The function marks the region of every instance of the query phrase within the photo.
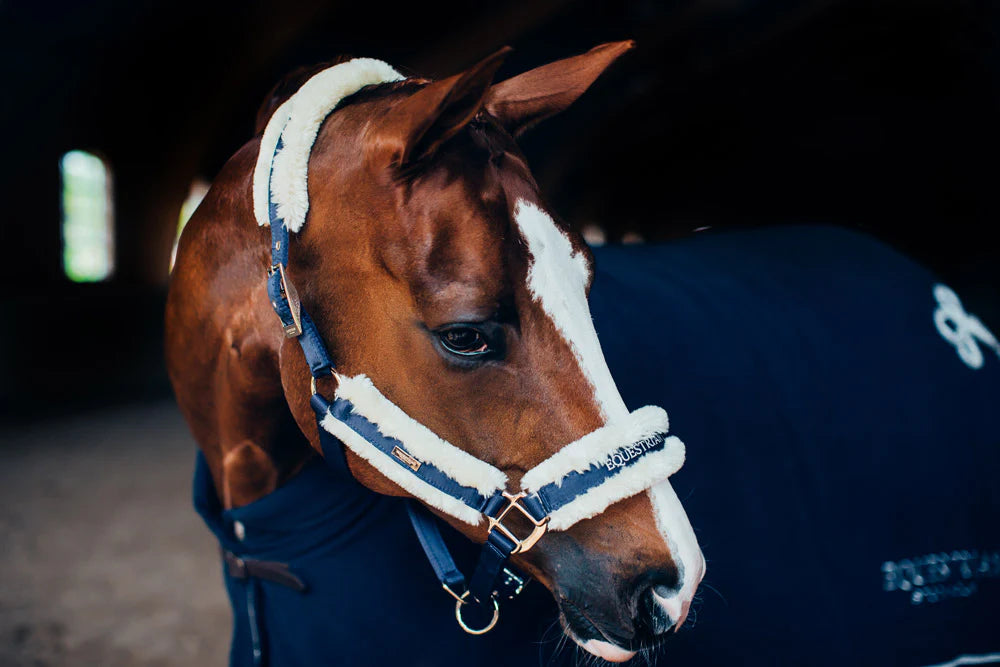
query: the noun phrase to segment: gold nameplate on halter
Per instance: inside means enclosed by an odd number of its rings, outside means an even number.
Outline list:
[[[516,547],[511,551],[511,555],[525,552],[532,548],[546,532],[550,517],[547,516],[540,520],[536,520],[526,508],[521,505],[519,501],[527,495],[524,491],[517,494],[511,494],[504,490],[502,494],[509,502],[508,506],[495,517],[487,517],[489,524],[489,530],[496,529],[514,542]],[[518,537],[502,523],[503,519],[511,510],[515,508],[534,525],[532,532],[527,536],[523,538]]]
[[[301,316],[301,305],[298,293],[293,284],[287,278],[284,267],[281,263],[277,263],[270,268],[269,275],[273,275],[276,271],[279,275],[280,290],[282,295],[287,300],[292,319],[292,323],[283,326],[284,334],[290,338],[295,338],[301,335],[303,331]]]
[[[400,461],[414,472],[418,471],[422,464],[421,462],[399,447],[395,446],[390,454]]]

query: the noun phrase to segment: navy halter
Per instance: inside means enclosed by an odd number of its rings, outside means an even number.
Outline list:
[[[651,453],[662,452],[669,446],[682,445],[663,430],[622,448],[611,459],[594,462],[585,470],[573,470],[531,492],[512,493],[501,487],[488,494],[459,482],[437,465],[412,454],[401,440],[384,434],[378,426],[359,412],[351,401],[339,396],[331,402],[316,391],[316,379],[335,374],[335,368],[316,326],[301,305],[298,295],[286,272],[289,256],[289,232],[268,187],[268,202],[272,257],[266,280],[269,298],[287,337],[298,339],[313,377],[311,405],[316,415],[319,434],[325,460],[338,474],[353,481],[343,451],[343,443],[322,425],[322,420],[332,418],[340,422],[408,473],[486,518],[490,527],[474,572],[469,580],[459,571],[441,536],[436,518],[422,505],[413,501],[408,502],[410,519],[426,555],[443,587],[456,601],[456,618],[463,629],[472,634],[482,634],[493,628],[499,616],[499,598],[512,599],[524,588],[526,577],[507,566],[509,556],[529,550],[548,530],[551,514],[611,479],[619,482],[619,476]],[[492,618],[483,628],[468,627],[462,615],[463,606],[471,602],[492,607]],[[533,528],[527,536],[516,535],[504,522],[507,516],[515,511],[528,520]],[[279,139],[274,155],[282,149],[283,141]]]

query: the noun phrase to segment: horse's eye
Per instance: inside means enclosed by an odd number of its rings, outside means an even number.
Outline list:
[[[475,357],[489,353],[491,348],[483,333],[476,329],[471,327],[456,326],[438,332],[439,339],[443,347],[450,353],[465,357]]]

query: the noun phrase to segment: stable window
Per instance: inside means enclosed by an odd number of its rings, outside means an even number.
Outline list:
[[[65,153],[60,162],[62,182],[62,220],[63,266],[66,277],[75,282],[95,282],[107,279],[114,269],[114,240],[111,177],[105,161],[96,155],[83,151],[75,150]]]

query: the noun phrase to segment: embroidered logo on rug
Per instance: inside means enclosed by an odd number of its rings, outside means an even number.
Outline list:
[[[934,321],[938,331],[945,340],[953,345],[962,361],[971,369],[980,369],[984,363],[984,357],[979,342],[993,349],[1000,359],[1000,344],[991,332],[974,316],[966,312],[955,292],[943,284],[936,284],[932,290],[938,306],[934,312]]]
[[[900,591],[908,595],[911,605],[931,604],[953,598],[968,597],[978,592],[980,582],[987,579],[1000,579],[1000,551],[958,550],[950,552],[936,553],[893,561],[887,561],[882,564],[883,590],[887,592]]]

